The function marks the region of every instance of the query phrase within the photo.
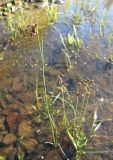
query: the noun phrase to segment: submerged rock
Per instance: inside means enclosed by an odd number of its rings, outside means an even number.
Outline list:
[[[4,118],[1,118],[0,121],[0,130],[4,130]]]
[[[49,159],[56,160],[62,160],[62,159],[58,153],[57,150],[51,150],[53,151],[49,152],[46,158],[46,160],[51,160]]]
[[[45,143],[43,142],[47,141],[47,135],[45,134],[40,134],[39,133],[38,138],[39,143]]]
[[[20,83],[20,81],[19,77],[15,77],[14,79],[13,77],[12,84],[12,89],[17,92],[21,92],[23,89],[22,83]]]
[[[9,145],[9,144],[13,144],[16,140],[16,136],[13,134],[10,133],[6,135],[3,139],[3,143]]]
[[[27,153],[29,153],[29,154],[33,152],[35,148],[38,144],[38,142],[33,138],[29,138],[31,139],[23,140],[21,144],[23,146]]]
[[[31,121],[29,121],[25,120],[21,122],[19,126],[18,131],[19,136],[24,138],[27,137],[31,137],[33,133],[33,128],[31,126]]]
[[[102,160],[102,158],[99,154],[98,156],[96,155],[91,159],[94,160]]]
[[[75,80],[72,78],[71,78],[66,81],[67,85],[67,88],[70,90],[75,90],[76,89]]]
[[[11,104],[13,100],[13,96],[9,94],[8,93],[5,97],[6,102],[10,104],[10,102]]]
[[[7,107],[6,103],[4,99],[0,99],[0,107],[3,109],[7,108]]]
[[[6,121],[8,126],[9,130],[14,132],[16,130],[18,122],[20,122],[22,117],[21,118],[21,114],[17,112],[13,111],[9,111],[8,114]]]
[[[35,100],[35,92],[33,91],[29,92],[27,92],[23,93],[18,96],[19,101],[25,103],[23,104],[27,104],[30,105],[28,104],[33,104],[33,103]]]
[[[10,147],[0,148],[0,155],[7,157],[8,157],[8,160],[14,160],[15,155],[16,153],[16,149],[12,146],[8,146]]]

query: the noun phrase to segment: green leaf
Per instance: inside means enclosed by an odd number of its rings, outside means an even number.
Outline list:
[[[102,123],[102,121],[100,121],[97,125],[94,130],[96,132],[98,130]]]
[[[70,139],[77,150],[77,146],[75,141],[69,130],[67,130],[68,135]]]
[[[0,156],[0,160],[5,160],[3,156]]]

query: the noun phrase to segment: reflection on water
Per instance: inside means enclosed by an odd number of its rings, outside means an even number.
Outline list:
[[[113,0],[105,0],[105,5],[106,9],[108,9],[112,6],[113,2]]]

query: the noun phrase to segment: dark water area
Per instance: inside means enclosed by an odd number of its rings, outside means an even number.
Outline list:
[[[90,119],[95,110],[97,110],[97,114],[98,120],[102,121],[102,123],[92,139],[87,147],[87,155],[80,159],[85,160],[113,160],[113,134],[112,136],[113,130],[113,0],[108,0],[90,1],[90,6],[87,6],[87,1],[75,1],[68,0],[61,4],[57,4],[58,14],[58,18],[52,25],[48,26],[47,17],[44,8],[38,9],[35,8],[36,12],[39,16],[39,38],[43,35],[43,45],[45,69],[45,75],[47,88],[47,92],[50,94],[58,86],[58,76],[62,77],[63,81],[67,84],[67,88],[69,92],[73,97],[77,89],[77,82],[81,80],[88,79],[94,80],[95,84],[94,88],[95,94],[95,98],[92,98],[88,105],[88,121],[86,127],[87,135],[89,131],[87,127],[91,124]],[[60,156],[58,149],[54,149],[50,144],[46,144],[45,142],[51,141],[51,137],[47,136],[49,125],[45,120],[41,125],[40,119],[37,115],[36,108],[34,107],[36,103],[36,78],[38,75],[39,83],[38,85],[39,89],[39,94],[42,95],[43,89],[42,71],[41,62],[40,49],[37,36],[32,37],[30,36],[23,36],[15,41],[10,40],[7,26],[8,18],[0,19],[0,156],[3,156],[5,160],[19,160],[18,155],[23,155],[23,159],[28,160],[42,160],[40,159],[50,160],[53,156],[53,160],[64,160],[66,159],[73,160],[75,150],[73,148],[69,148],[72,154],[65,148],[63,141],[68,144],[68,140],[62,139],[61,143],[66,153],[68,158]],[[68,72],[68,68],[65,55],[63,51],[64,49],[60,36],[67,37],[69,34],[73,36],[73,25],[75,25],[78,37],[83,41],[82,46],[79,51],[72,49],[69,56],[73,67]],[[80,21],[76,24],[73,19],[79,14]],[[30,15],[29,10],[25,9],[25,15]],[[35,120],[36,116],[38,120],[38,125]]]

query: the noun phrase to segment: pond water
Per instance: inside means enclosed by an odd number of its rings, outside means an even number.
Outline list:
[[[40,49],[38,39],[43,36],[43,45],[45,69],[45,75],[47,88],[47,92],[52,92],[57,88],[58,80],[58,76],[63,77],[63,81],[67,83],[68,92],[73,96],[77,89],[77,81],[88,79],[94,80],[95,84],[94,89],[95,93],[95,97],[90,100],[88,107],[88,122],[86,126],[86,132],[89,132],[88,127],[91,117],[95,110],[97,110],[97,114],[98,120],[102,122],[99,128],[93,136],[92,139],[87,147],[88,154],[80,159],[89,160],[112,160],[113,158],[113,113],[113,57],[113,0],[93,0],[88,2],[87,0],[82,1],[66,0],[64,3],[56,5],[58,12],[58,19],[50,25],[48,25],[47,14],[44,8],[37,7],[38,4],[30,4],[30,8],[33,5],[35,6],[32,13],[37,15],[39,30],[38,29],[39,36],[22,35],[21,37],[16,39],[16,41],[12,41],[8,32],[7,24],[10,19],[10,16],[6,17],[0,21],[0,155],[4,157],[4,159],[13,160],[19,159],[17,155],[23,154],[24,159],[31,159],[35,160],[44,159],[49,160],[52,156],[54,160],[56,155],[57,159],[58,160],[67,158],[57,156],[58,152],[54,148],[51,152],[51,146],[46,146],[42,144],[51,137],[46,136],[46,131],[48,134],[48,123],[45,122],[36,124],[32,119],[33,115],[36,119],[35,107],[33,107],[36,103],[36,97],[35,93],[36,89],[36,78],[38,75],[39,82],[38,86],[40,96],[42,93],[42,88],[43,84],[42,75],[42,71],[40,53]],[[66,37],[73,34],[73,25],[75,25],[78,37],[82,40],[82,46],[79,51],[74,49],[70,50],[70,55],[69,56],[73,67],[68,71],[68,66],[64,52],[64,47],[61,39],[61,35]],[[31,14],[31,10],[26,7],[25,12],[25,18]],[[70,160],[74,159],[72,154],[69,158]],[[38,137],[35,133],[40,130]],[[16,13],[13,13],[14,19]],[[23,136],[23,142],[21,141]]]

